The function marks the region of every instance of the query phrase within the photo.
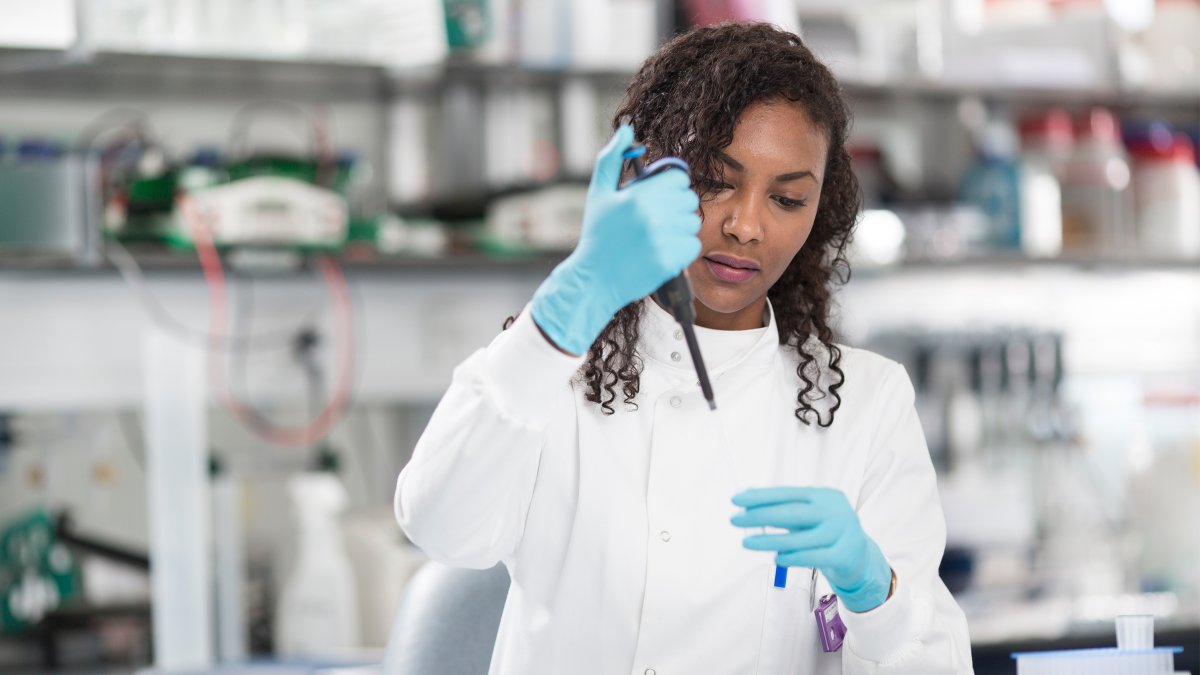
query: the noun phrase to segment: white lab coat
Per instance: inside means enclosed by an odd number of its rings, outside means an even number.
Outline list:
[[[972,673],[965,616],[936,574],[946,538],[933,467],[913,405],[914,391],[902,366],[869,352],[843,346],[841,404],[832,428],[803,425],[794,415],[799,381],[795,349],[781,347],[771,311],[766,328],[749,331],[696,330],[716,390],[717,412],[707,410],[684,343],[670,315],[647,300],[639,344],[644,363],[637,411],[627,411],[618,385],[615,415],[605,416],[570,379],[583,362],[548,345],[525,310],[510,329],[461,364],[397,483],[395,515],[409,538],[436,561],[483,569],[503,560],[512,578],[491,665],[492,675],[557,673],[674,675],[755,673],[762,646],[784,642],[795,652],[787,672],[809,674],[913,673],[923,675]],[[774,569],[771,553],[745,551],[740,542],[747,532],[730,524],[732,494],[748,486],[829,486],[844,491],[899,579],[895,593],[882,607],[860,614],[840,610],[849,632],[840,653],[823,653],[809,606],[810,569],[791,569],[786,592],[801,606],[788,621],[763,622]],[[818,595],[831,592],[825,578],[818,576]]]

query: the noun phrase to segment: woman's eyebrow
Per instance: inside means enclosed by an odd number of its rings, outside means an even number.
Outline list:
[[[717,154],[720,159],[726,164],[736,171],[744,171],[743,165],[722,151],[718,151]]]
[[[812,179],[815,182],[819,182],[813,172],[808,170],[801,170],[780,175],[775,178],[775,182],[786,182],[808,178]]]
[[[820,182],[812,171],[808,170],[800,170],[779,175],[774,178],[775,182],[786,182],[808,178],[818,183]],[[744,166],[739,162],[731,157],[723,151],[718,151],[717,154],[720,160],[734,170],[740,172],[744,171]]]

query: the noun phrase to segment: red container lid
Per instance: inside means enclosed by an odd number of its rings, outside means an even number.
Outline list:
[[[1072,141],[1074,133],[1072,122],[1068,114],[1063,109],[1052,109],[1046,111],[1024,116],[1020,120],[1018,126],[1020,135],[1024,138],[1032,138],[1043,139],[1050,143],[1067,145]]]
[[[848,151],[853,161],[880,161],[882,156],[882,150],[876,145],[852,145],[848,147]]]
[[[1196,151],[1195,146],[1189,137],[1182,133],[1177,133],[1168,140],[1143,139],[1130,146],[1129,151],[1135,161],[1162,161],[1181,162],[1192,164],[1196,163]]]
[[[1082,117],[1077,119],[1075,123],[1075,130],[1080,137],[1091,137],[1098,140],[1111,141],[1117,143],[1121,143],[1121,132],[1119,123],[1111,111],[1105,108],[1096,107],[1092,109]]]

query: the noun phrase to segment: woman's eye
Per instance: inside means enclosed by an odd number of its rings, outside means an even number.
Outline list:
[[[801,208],[807,204],[807,200],[803,199],[799,200],[791,199],[786,197],[778,196],[774,199],[779,205],[785,209],[790,210]]]

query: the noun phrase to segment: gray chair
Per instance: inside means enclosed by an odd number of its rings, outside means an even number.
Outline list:
[[[488,570],[471,570],[455,568],[432,561],[425,564],[408,583],[390,633],[384,661],[384,675],[486,675],[488,669],[509,584],[507,569],[501,563]]]

